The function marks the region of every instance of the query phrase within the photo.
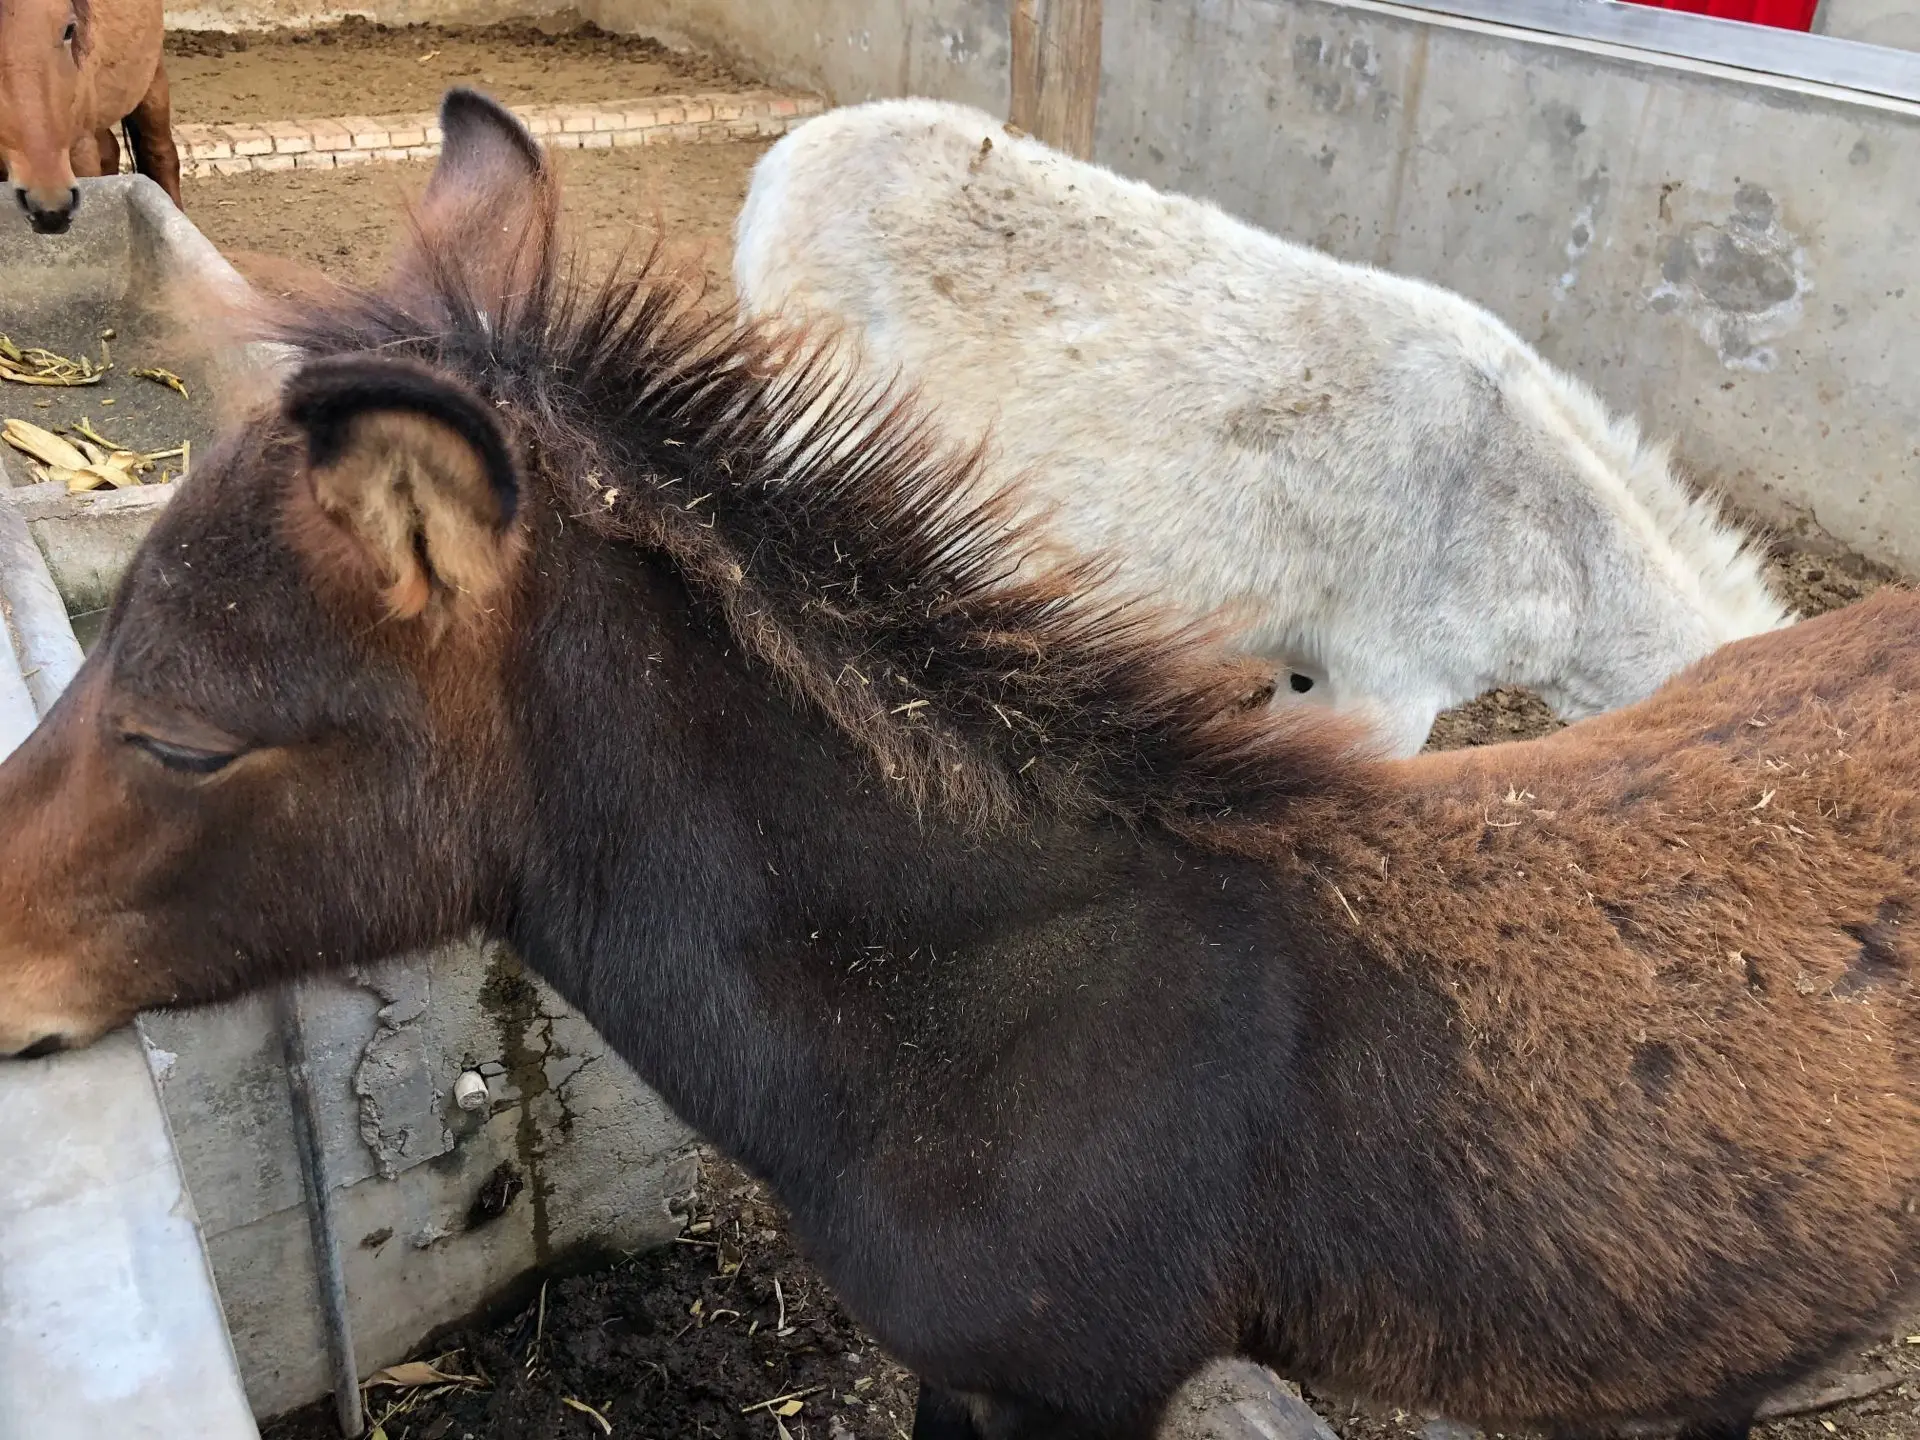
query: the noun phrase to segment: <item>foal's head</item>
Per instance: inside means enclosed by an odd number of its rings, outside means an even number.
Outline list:
[[[212,998],[318,966],[352,963],[445,939],[477,922],[491,877],[488,827],[511,799],[500,674],[525,547],[516,443],[496,406],[441,366],[367,352],[309,358],[273,407],[243,424],[179,491],[135,556],[96,650],[46,720],[0,771],[0,1021],[0,1056],[86,1042],[147,1006]],[[494,281],[512,281],[512,231],[527,224],[538,152],[469,97],[447,106],[446,155],[422,209],[420,243],[470,243],[480,210],[501,233]]]
[[[1020,824],[1040,814],[1190,822],[1324,788],[1343,737],[1275,729],[1253,704],[1272,679],[1169,636],[1153,617],[1076,605],[1076,574],[1009,587],[1010,539],[995,507],[967,508],[971,459],[941,456],[901,404],[846,392],[820,353],[698,311],[671,278],[649,272],[576,287],[555,263],[556,188],[536,145],[507,113],[464,91],[443,108],[444,150],[408,243],[382,288],[303,300],[268,326],[301,360],[286,388],[194,472],[138,551],[96,649],[49,717],[0,773],[0,1055],[84,1042],[149,1006],[206,1001],[318,967],[357,964],[512,920],[552,820],[557,772],[590,736],[612,760],[582,783],[626,843],[720,783],[760,804],[792,771],[741,779],[764,745],[716,759],[712,736],[740,731],[723,689],[838,731],[843,743],[806,749],[860,764],[884,802],[960,825]],[[680,649],[677,671],[647,672],[638,637],[650,627]],[[598,687],[601,709],[583,714],[579,691]],[[646,776],[609,774],[648,755]]]

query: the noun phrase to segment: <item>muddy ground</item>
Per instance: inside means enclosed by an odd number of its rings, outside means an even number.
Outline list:
[[[910,1431],[913,1383],[852,1324],[788,1240],[779,1212],[756,1184],[710,1156],[693,1222],[679,1243],[599,1272],[549,1280],[544,1296],[437,1339],[420,1352],[445,1374],[469,1378],[411,1388],[375,1387],[368,1397],[387,1440],[543,1440],[547,1437],[615,1435],[630,1440],[898,1440]],[[394,207],[425,183],[424,165],[188,181],[186,199],[192,218],[244,269],[259,271],[263,257],[296,260],[354,280],[376,277],[394,230]],[[663,232],[697,253],[724,297],[731,225],[762,144],[583,153],[564,157],[573,237],[594,266]],[[1920,1381],[1903,1381],[1866,1399],[1767,1428],[1772,1440],[1920,1440]],[[1808,615],[1858,599],[1889,577],[1858,560],[1793,549],[1776,555],[1772,575],[1784,598]],[[1481,744],[1542,733],[1557,725],[1542,704],[1522,692],[1501,690],[1441,718],[1433,746]],[[1343,1440],[1421,1440],[1419,1418],[1361,1414],[1321,1402]],[[324,1402],[266,1427],[265,1440],[321,1440],[336,1433]],[[1910,1348],[1903,1333],[1863,1360],[1860,1368],[1920,1372],[1920,1335]],[[419,33],[421,54],[440,43]],[[299,106],[302,113],[326,113],[328,105]],[[563,98],[536,89],[528,98]]]
[[[898,1440],[910,1432],[915,1383],[865,1337],[795,1252],[778,1211],[760,1186],[726,1163],[707,1157],[687,1230],[677,1244],[635,1257],[609,1270],[549,1280],[544,1291],[488,1323],[456,1328],[422,1350],[441,1372],[470,1379],[408,1388],[379,1385],[368,1390],[369,1417],[392,1440],[532,1440],[609,1434],[581,1405],[596,1411],[620,1440],[780,1440],[780,1426],[792,1440]],[[265,1426],[262,1440],[334,1440],[339,1434],[327,1402]]]
[[[654,41],[600,32],[592,27],[564,28],[567,16],[540,22],[517,22],[474,30],[428,25],[389,27],[358,19],[308,31],[285,31],[253,36],[206,32],[176,32],[167,39],[166,59],[175,121],[198,123],[253,122],[356,115],[368,116],[433,110],[447,87],[458,84],[479,88],[508,104],[603,101],[748,87],[751,79],[705,57],[673,52]]]

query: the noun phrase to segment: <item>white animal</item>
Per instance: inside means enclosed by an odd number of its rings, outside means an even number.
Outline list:
[[[1021,481],[1026,506],[1067,547],[1109,552],[1119,584],[1193,614],[1227,613],[1247,626],[1236,642],[1294,671],[1278,700],[1311,698],[1368,714],[1392,754],[1416,752],[1439,711],[1501,684],[1532,688],[1566,719],[1630,703],[1724,642],[1788,623],[1749,545],[1672,475],[1667,456],[1482,309],[1454,294],[1287,243],[1191,198],[1166,194],[1054,151],[972,108],[906,99],[838,109],[797,128],[760,160],[738,223],[734,278],[746,311],[829,318],[851,329],[873,380],[904,373],[957,440],[992,434],[985,486]]]

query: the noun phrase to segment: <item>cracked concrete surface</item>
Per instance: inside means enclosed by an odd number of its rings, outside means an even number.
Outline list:
[[[431,1328],[474,1310],[534,1265],[575,1254],[620,1251],[663,1242],[678,1228],[672,1212],[691,1187],[691,1135],[579,1016],[501,947],[469,942],[331,983],[311,1045],[317,1087],[326,1098],[322,1142],[337,1198],[360,1365],[364,1372],[399,1358]],[[257,999],[192,1014],[154,1016],[147,1027],[152,1046],[173,1056],[161,1088],[196,1200],[251,1401],[260,1414],[275,1414],[325,1392],[325,1341],[314,1306],[287,1303],[312,1276],[271,1008]],[[488,1108],[462,1112],[451,1098],[454,1078],[470,1067],[490,1075]],[[497,1214],[478,1200],[503,1164],[520,1183]]]

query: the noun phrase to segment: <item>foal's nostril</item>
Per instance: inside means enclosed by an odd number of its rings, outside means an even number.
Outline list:
[[[48,1035],[19,1051],[16,1058],[28,1060],[42,1058],[58,1053],[67,1048],[65,1039],[58,1035]]]

